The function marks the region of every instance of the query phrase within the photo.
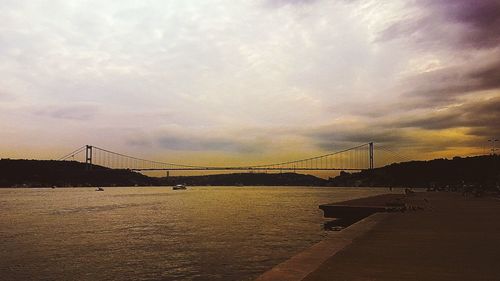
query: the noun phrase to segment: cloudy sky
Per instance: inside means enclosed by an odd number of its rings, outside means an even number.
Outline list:
[[[86,143],[155,160],[197,164],[252,163],[287,160],[324,153],[371,141],[414,158],[423,159],[483,153],[492,137],[500,138],[500,0],[415,0],[411,1],[341,0],[140,0],[103,1],[99,0],[0,0],[0,144],[2,157],[35,158],[56,158]]]

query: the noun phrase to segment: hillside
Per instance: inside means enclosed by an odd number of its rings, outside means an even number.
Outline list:
[[[452,159],[438,159],[427,161],[413,161],[393,164],[383,167],[351,174],[343,172],[338,176],[330,180],[330,185],[335,186],[407,186],[415,187],[448,186],[456,186],[464,184],[470,184],[488,187],[496,186],[500,181],[500,156],[478,156],[465,158],[455,157]]]
[[[312,176],[292,173],[276,174],[248,173],[210,175],[202,176],[184,176],[160,178],[146,176],[137,172],[121,169],[111,169],[94,165],[91,170],[86,170],[86,164],[74,161],[30,160],[20,160],[2,159],[0,162],[0,187],[45,187],[56,186],[61,187],[68,186],[142,186],[159,185],[168,186],[177,184],[233,186],[240,185],[276,185],[295,186],[299,185],[308,186],[317,186],[326,185],[327,181],[323,179]]]
[[[416,187],[447,186],[460,186],[464,184],[472,184],[477,186],[494,187],[500,184],[500,156],[480,156],[463,158],[457,157],[450,159],[438,159],[427,161],[415,161],[392,164],[384,167],[353,173],[342,172],[339,176],[326,180],[310,175],[291,173],[244,173],[192,176],[179,176],[159,178],[145,176],[137,172],[121,169],[111,169],[94,165],[91,170],[87,170],[84,163],[72,161],[29,160],[18,160],[4,159],[0,160],[0,187],[32,187],[55,186],[140,186],[161,185],[168,186],[178,184],[196,185],[233,186],[243,185],[250,186],[360,186],[382,187],[393,186]]]
[[[198,176],[178,176],[159,179],[165,185],[185,184],[190,185],[203,185],[226,186],[236,186],[240,185],[251,186],[262,186],[266,185],[275,186],[323,186],[327,184],[327,180],[322,179],[311,175],[306,175],[294,173],[269,174],[263,173],[235,173],[231,174],[222,174]]]
[[[86,170],[86,164],[74,161],[33,160],[20,160],[2,159],[0,162],[0,187],[10,187],[14,186],[23,187],[69,186],[122,186],[145,185],[152,185],[157,183],[157,180],[129,170],[111,169],[94,165],[91,170]]]

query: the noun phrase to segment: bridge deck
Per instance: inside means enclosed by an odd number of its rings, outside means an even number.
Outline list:
[[[189,168],[135,168],[129,169],[135,171],[198,171],[202,170],[215,171],[229,170],[244,171],[264,171],[262,170],[271,171],[361,171],[366,169],[350,168],[269,168],[265,167],[261,168],[239,167],[191,167]]]

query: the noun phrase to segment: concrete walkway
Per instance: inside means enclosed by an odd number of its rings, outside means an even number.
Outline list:
[[[323,264],[304,279],[308,281],[335,280],[392,280],[396,281],[409,280],[500,280],[500,200],[493,198],[464,198],[458,193],[421,193],[415,195],[415,200],[425,200],[425,210],[391,214],[348,246],[326,260]]]
[[[357,238],[361,236],[372,228],[378,223],[386,217],[387,213],[378,213],[364,219],[339,232],[332,232],[327,238],[298,254],[286,261],[274,267],[258,277],[255,281],[298,281],[302,280],[308,275],[315,270],[329,258],[349,245]]]

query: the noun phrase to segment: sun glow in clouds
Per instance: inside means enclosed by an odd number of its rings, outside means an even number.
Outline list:
[[[407,150],[422,158],[472,153],[482,147],[488,137],[499,136],[500,74],[500,4],[496,1],[418,1],[412,4],[399,1],[308,1],[274,0],[244,1],[2,1],[0,8],[2,23],[0,31],[0,115],[2,157],[54,158],[83,144],[93,144],[157,160],[172,159],[187,163],[215,159],[221,163],[276,160],[323,153],[370,141],[389,147],[404,146]]]

